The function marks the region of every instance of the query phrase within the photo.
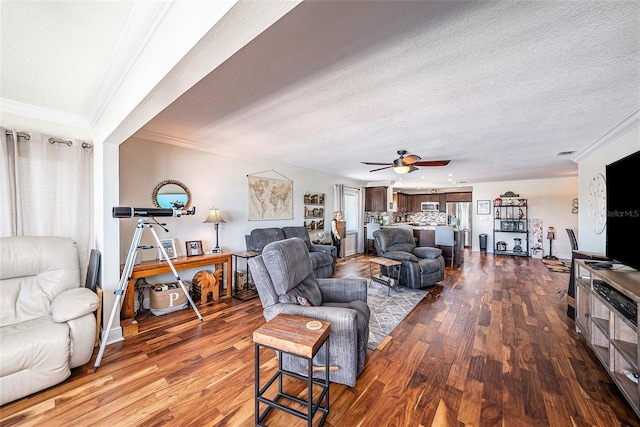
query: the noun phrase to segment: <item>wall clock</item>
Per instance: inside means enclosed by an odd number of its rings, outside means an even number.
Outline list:
[[[598,173],[592,180],[589,187],[588,206],[588,213],[592,229],[596,234],[600,234],[603,232],[606,225],[606,184],[604,176]]]

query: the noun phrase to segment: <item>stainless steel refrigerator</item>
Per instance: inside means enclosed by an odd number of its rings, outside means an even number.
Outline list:
[[[472,202],[447,202],[446,207],[447,221],[448,225],[453,225],[462,231],[464,242],[464,247],[471,247],[472,213]]]

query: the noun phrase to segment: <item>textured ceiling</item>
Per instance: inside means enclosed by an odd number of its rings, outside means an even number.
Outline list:
[[[399,179],[392,171],[368,172],[372,168],[359,161],[390,162],[402,148],[427,160],[451,159],[449,167],[425,168],[402,177],[426,188],[448,186],[450,180],[471,184],[475,182],[577,175],[577,166],[569,157],[557,157],[560,151],[579,151],[588,146],[640,106],[640,4],[636,2],[304,2],[213,72],[144,127],[145,136],[160,139],[165,135],[202,144],[217,152],[241,153],[366,181]]]
[[[0,30],[1,56],[2,62],[0,85],[0,93],[3,99],[83,118],[94,107],[91,103],[112,57],[113,52],[133,5],[131,1],[4,1],[0,3],[1,20]]]
[[[395,159],[400,148],[428,160],[451,159],[449,167],[425,168],[402,177],[413,186],[432,188],[491,181],[576,176],[577,166],[569,156],[556,156],[560,151],[582,151],[640,107],[640,2],[506,2],[304,1],[234,55],[139,130],[136,136],[239,157],[255,157],[364,181],[397,181],[400,176],[390,171],[371,172],[361,161],[383,162]],[[94,52],[85,57],[84,46],[37,43],[25,46],[25,29],[17,25],[6,29],[6,3],[14,7],[13,17],[19,15],[14,3],[2,1],[2,36],[11,35],[14,56],[23,59],[43,54],[73,68],[86,68],[93,79],[97,73],[92,67],[107,60],[110,43],[114,43],[130,2],[106,2],[115,8],[104,8],[105,2],[63,2],[76,4],[65,14],[40,9],[41,16],[51,16],[57,26],[76,25],[75,14],[92,24],[79,26],[83,42],[96,45]],[[2,98],[77,114],[85,112],[95,86],[72,73],[64,79],[64,69],[54,61],[51,69],[41,67],[25,76],[5,74],[7,42],[2,42]],[[75,94],[84,94],[85,99],[73,99]]]

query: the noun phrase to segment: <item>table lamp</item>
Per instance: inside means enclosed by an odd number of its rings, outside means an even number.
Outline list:
[[[216,245],[212,252],[214,254],[219,253],[223,253],[218,243],[218,234],[219,224],[225,222],[221,215],[220,210],[216,208],[211,208],[207,217],[202,223],[213,223],[215,228],[216,236]]]

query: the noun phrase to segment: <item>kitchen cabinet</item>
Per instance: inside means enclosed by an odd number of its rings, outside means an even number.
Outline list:
[[[411,212],[420,212],[421,210],[421,203],[423,200],[423,195],[411,195],[410,198],[410,202]]]
[[[367,187],[365,190],[365,211],[370,212],[387,212],[387,187]]]
[[[421,212],[421,202],[438,202],[440,205],[440,210],[444,213],[447,202],[472,202],[472,193],[470,192],[447,193],[437,194],[409,194],[398,192],[397,195],[397,212],[408,213]]]
[[[403,193],[396,193],[397,199],[397,210],[399,213],[412,212],[409,208],[409,196]]]
[[[446,194],[440,194],[438,198],[439,206],[441,212],[445,212],[446,210],[446,204],[448,200],[448,195]]]
[[[472,202],[472,192],[459,192],[455,193],[445,193],[446,198],[446,202]]]

